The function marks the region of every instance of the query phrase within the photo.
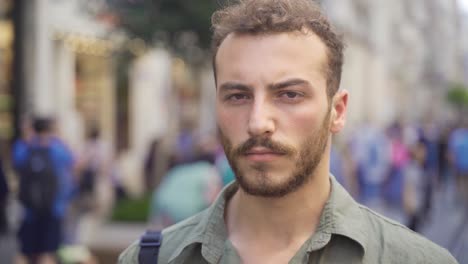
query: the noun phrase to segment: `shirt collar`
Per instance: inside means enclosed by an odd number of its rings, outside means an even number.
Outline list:
[[[226,227],[224,219],[224,214],[225,210],[226,202],[230,200],[238,188],[238,184],[235,181],[224,188],[223,190],[216,200],[213,207],[209,211],[205,220],[206,225],[206,229],[203,237],[202,254],[205,259],[211,263],[217,263],[221,256],[224,250],[225,242],[228,236]]]
[[[333,175],[330,174],[331,190],[330,196],[323,210],[319,225],[314,235],[319,237],[319,240],[330,240],[333,235],[340,235],[348,238],[358,243],[365,252],[367,248],[368,240],[367,230],[365,224],[366,221],[362,213],[360,206],[336,179]],[[309,243],[308,250],[309,251],[315,250],[313,243]]]
[[[322,242],[330,239],[332,235],[339,235],[344,236],[358,243],[365,252],[367,247],[367,231],[364,224],[365,219],[358,205],[345,189],[340,185],[333,175],[330,176],[331,186],[331,191],[330,196],[323,210],[318,228],[310,241],[306,251],[312,251],[316,249],[312,240],[317,237]],[[200,219],[194,228],[194,234],[188,239],[183,242],[174,253],[169,261],[174,259],[188,246],[195,243],[202,243],[202,256],[210,263],[217,263],[221,256],[228,236],[224,220],[224,212],[226,203],[238,189],[237,183],[233,182],[224,188],[210,207],[200,215]]]

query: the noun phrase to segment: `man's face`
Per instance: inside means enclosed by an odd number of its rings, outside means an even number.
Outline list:
[[[267,197],[280,197],[296,190],[310,178],[321,161],[327,148],[330,131],[331,107],[327,99],[325,70],[327,63],[326,46],[315,34],[283,33],[270,35],[245,35],[230,34],[219,47],[216,59],[217,75],[217,121],[223,145],[227,156],[242,189],[250,194]]]

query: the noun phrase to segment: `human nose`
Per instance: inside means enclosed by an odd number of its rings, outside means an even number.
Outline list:
[[[255,100],[252,106],[249,118],[248,128],[248,132],[251,137],[257,136],[270,135],[274,132],[275,128],[275,123],[273,117],[272,112],[268,104],[263,100]]]

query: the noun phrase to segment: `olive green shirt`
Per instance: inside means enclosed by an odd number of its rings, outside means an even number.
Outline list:
[[[397,223],[382,216],[355,202],[340,184],[331,176],[332,185],[330,197],[323,210],[320,221],[315,233],[305,242],[289,263],[293,264],[306,263],[383,263],[387,264],[394,263],[423,263],[446,264],[457,263],[447,250],[440,247],[416,233]],[[224,212],[226,203],[237,190],[238,185],[234,183],[227,186],[221,193],[212,206],[200,213],[182,222],[163,230],[163,239],[158,260],[159,264],[174,263],[218,263],[223,264],[242,263],[241,259],[228,238],[224,220]],[[135,242],[120,255],[119,264],[138,264],[139,242]]]

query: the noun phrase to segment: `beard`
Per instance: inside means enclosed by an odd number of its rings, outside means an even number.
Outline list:
[[[282,143],[273,141],[270,137],[259,136],[250,138],[245,142],[236,147],[234,147],[228,138],[218,128],[221,141],[230,165],[234,172],[240,188],[250,195],[271,198],[277,198],[282,197],[297,190],[311,179],[317,167],[321,160],[326,148],[329,135],[330,108],[320,127],[312,135],[301,142],[299,149],[293,147]],[[259,162],[249,166],[251,173],[247,176],[246,169],[241,167],[240,159],[254,147],[264,147],[276,153],[280,153],[286,158],[293,160],[292,170],[283,181],[276,183],[268,176],[273,164]]]

